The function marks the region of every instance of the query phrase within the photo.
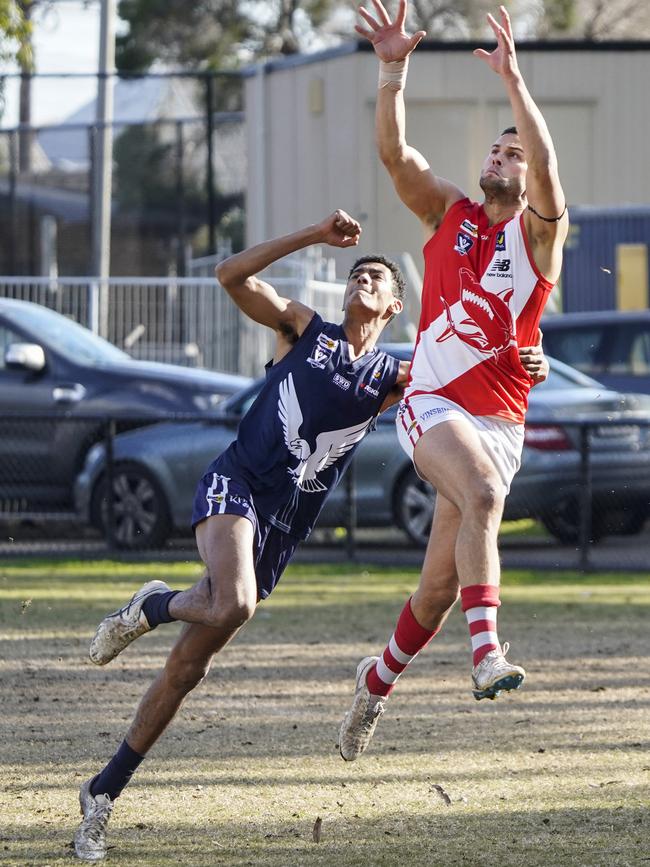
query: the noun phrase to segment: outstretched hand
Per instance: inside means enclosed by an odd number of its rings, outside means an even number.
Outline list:
[[[500,6],[501,24],[490,14],[487,15],[487,20],[497,39],[497,47],[491,52],[481,49],[474,50],[473,55],[483,59],[494,72],[502,76],[506,76],[518,72],[518,66],[516,57],[515,46],[509,14],[504,6]]]
[[[322,232],[322,242],[330,245],[343,248],[357,245],[362,231],[360,223],[352,218],[351,216],[341,209],[338,209],[322,221],[319,225]]]
[[[391,20],[381,0],[372,0],[375,10],[376,18],[362,6],[358,7],[358,12],[368,25],[370,29],[355,24],[355,31],[370,41],[379,59],[384,62],[402,61],[410,54],[425,35],[426,31],[419,31],[410,37],[405,31],[404,26],[407,8],[407,0],[399,0],[398,10],[394,20]]]

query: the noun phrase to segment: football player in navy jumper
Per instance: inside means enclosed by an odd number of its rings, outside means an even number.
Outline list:
[[[278,259],[313,244],[326,244],[342,248],[356,246],[362,230],[358,222],[339,209],[319,223],[257,245],[225,260],[216,268],[217,279],[244,313],[276,333],[275,355],[266,368],[266,383],[240,425],[236,441],[211,464],[197,487],[192,521],[206,576],[187,591],[173,591],[161,581],[147,582],[124,607],[102,621],[90,646],[92,662],[105,665],[137,637],[163,623],[179,620],[188,624],[173,647],[165,665],[141,701],[124,741],[105,769],[83,785],[79,794],[83,820],[75,836],[75,854],[85,860],[99,860],[106,855],[105,829],[114,802],[141,761],[176,714],[185,696],[205,677],[214,654],[221,650],[253,615],[258,602],[272,592],[299,541],[308,536],[328,493],[334,488],[360,442],[380,412],[399,399],[408,367],[375,347],[387,323],[403,309],[404,280],[397,266],[382,256],[363,257],[352,267],[345,291],[343,324],[325,323],[316,312],[300,302],[280,297],[272,286],[255,276]]]
[[[404,280],[396,265],[382,256],[363,256],[352,265],[344,295],[342,325],[325,322],[316,312],[300,302],[280,297],[272,286],[255,276],[278,259],[315,243],[344,248],[357,245],[362,230],[358,222],[339,209],[319,223],[257,245],[225,260],[215,269],[218,280],[245,314],[276,332],[275,356],[266,366],[266,383],[240,424],[236,441],[209,466],[197,488],[192,519],[198,548],[206,575],[188,591],[173,591],[162,581],[147,582],[124,607],[102,620],[90,646],[90,659],[99,666],[108,663],[135,639],[162,623],[180,620],[187,624],[171,651],[165,665],[141,701],[123,743],[103,770],[80,787],[80,802],[83,819],[75,835],[75,852],[82,860],[97,861],[106,855],[106,827],[115,801],[142,760],[176,714],[187,694],[206,676],[212,659],[253,615],[258,602],[272,592],[300,540],[308,537],[324,502],[379,413],[401,398],[409,367],[375,347],[385,326],[403,307]],[[541,350],[531,350],[536,365]]]

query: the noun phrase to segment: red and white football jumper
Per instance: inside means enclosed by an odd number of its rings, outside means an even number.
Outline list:
[[[553,285],[536,268],[525,229],[523,214],[490,227],[483,205],[464,198],[451,206],[438,229],[423,249],[425,265],[421,315],[406,399],[421,394],[434,394],[450,400],[475,416],[486,416],[518,424],[523,423],[532,381],[519,360],[518,347],[536,344],[539,322]]]

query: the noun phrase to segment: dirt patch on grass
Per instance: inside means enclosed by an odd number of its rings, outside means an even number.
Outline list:
[[[512,643],[511,657],[526,666],[529,676],[523,690],[494,702],[474,702],[469,689],[470,657],[464,619],[458,612],[397,685],[369,752],[353,765],[342,762],[337,751],[338,724],[352,696],[354,670],[360,656],[380,652],[417,577],[414,571],[295,567],[235,643],[220,655],[209,678],[192,696],[117,803],[110,827],[111,865],[269,865],[275,867],[322,865],[476,865],[481,867],[650,865],[650,795],[648,622],[650,591],[642,579],[566,577],[563,582],[506,575],[500,619],[500,636]],[[98,619],[130,595],[144,578],[161,577],[179,587],[194,580],[194,565],[93,566],[31,564],[0,569],[2,714],[0,724],[1,799],[0,862],[18,866],[71,864],[70,844],[78,819],[77,791],[80,783],[103,766],[122,738],[136,704],[162,662],[179,626],[162,627],[138,642],[104,670],[89,664],[86,646]]]

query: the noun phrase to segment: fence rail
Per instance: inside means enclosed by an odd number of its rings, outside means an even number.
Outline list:
[[[211,459],[223,446],[224,426],[234,439],[238,417],[206,419],[204,415],[180,415],[141,419],[129,417],[129,426],[155,424],[152,442],[144,450],[139,473],[137,455],[123,452],[124,434],[116,434],[118,419],[101,416],[41,413],[13,413],[0,420],[0,523],[3,527],[0,556],[38,553],[48,556],[85,546],[85,554],[126,557],[163,555],[175,545],[192,543],[187,533],[194,486]],[[503,564],[531,568],[648,570],[650,498],[650,416],[631,418],[548,419],[548,423],[573,430],[575,447],[571,469],[564,463],[562,484],[572,497],[573,513],[567,513],[566,502],[549,513],[549,488],[559,484],[549,469],[548,482],[535,488],[513,485],[517,516],[528,520],[503,523],[500,544]],[[383,473],[381,458],[374,453],[372,467],[363,444],[339,490],[331,496],[319,528],[337,528],[339,556],[377,558],[391,546],[395,563],[419,562],[424,554],[397,524],[395,490],[388,492],[385,503],[370,503],[368,478]],[[573,536],[562,543],[543,528],[553,527],[553,520],[572,521]],[[620,443],[630,447],[630,466],[621,472]],[[127,514],[125,503],[139,500],[144,515]],[[164,504],[164,522],[155,524],[160,518],[148,506]],[[384,424],[384,440],[390,449],[393,424]],[[71,442],[81,443],[86,449],[75,458]],[[181,466],[183,472],[170,481],[164,475]],[[603,442],[612,441],[611,466]],[[90,458],[86,457],[91,442],[96,443]],[[522,482],[527,473],[524,455]],[[58,527],[53,538],[49,527]]]
[[[273,354],[274,338],[271,330],[262,328],[243,315],[214,278],[111,278],[105,281],[91,278],[55,278],[4,277],[0,281],[0,297],[15,298],[43,305],[75,320],[137,358],[174,363],[248,375],[258,375]],[[273,282],[279,293],[319,310],[325,319],[339,321],[344,288],[343,284],[307,279],[300,275],[275,277]]]

